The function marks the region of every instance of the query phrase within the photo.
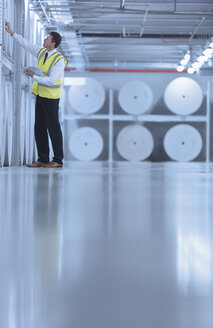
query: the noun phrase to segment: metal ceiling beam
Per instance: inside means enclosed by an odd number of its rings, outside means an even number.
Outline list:
[[[205,16],[203,17],[202,18],[200,22],[194,31],[190,38],[190,41],[193,39],[203,23],[206,17]],[[208,11],[209,12],[211,12],[213,8],[213,4]]]
[[[121,15],[125,14],[132,15],[139,15],[144,14],[145,16],[147,8],[143,10],[131,9],[124,9],[123,11],[119,11],[118,8],[114,8],[104,7],[105,8],[97,7],[79,7],[76,5],[72,5],[74,6],[68,5],[70,6],[66,6],[66,8],[72,11],[73,10],[78,10],[79,12],[78,14],[80,15],[82,10],[86,14],[88,15],[88,11],[90,11],[90,10],[95,14],[103,15],[104,14],[114,14]],[[149,14],[152,15],[172,15],[177,16],[181,15],[186,16],[184,15],[193,16],[213,16],[213,13],[207,11],[207,12],[204,11],[200,12],[190,11],[169,11],[153,10],[149,10]],[[43,8],[36,7],[32,8],[33,11],[37,11],[42,10],[43,12],[44,5]],[[62,6],[60,5],[55,5],[54,8],[62,8]],[[48,6],[48,8],[51,12],[51,6]],[[97,11],[93,10],[97,9]]]
[[[161,33],[157,34],[156,33],[154,34],[144,34],[142,38],[155,39],[153,38],[159,39],[163,39],[161,38],[168,39],[181,39],[179,40],[185,39],[189,39],[189,35],[187,34],[165,34]],[[85,32],[81,33],[81,37],[87,37],[108,38],[122,38],[122,33],[102,33],[92,32],[90,33]],[[131,34],[126,36],[127,40],[129,38],[140,38],[139,34]],[[195,34],[194,39],[204,39],[203,35],[196,35]]]
[[[71,2],[70,0],[60,0],[60,4],[61,3],[69,3],[70,5],[73,4],[80,4],[84,5],[85,3],[92,4],[100,4],[100,0],[93,1],[87,0],[88,1],[77,0],[77,3],[75,0]],[[209,0],[204,1],[200,0],[200,2],[192,3],[193,6],[204,5],[208,5],[210,4]],[[184,0],[179,0],[178,4],[181,5],[190,5],[191,3]],[[141,5],[141,1],[135,1],[127,3],[130,5]],[[162,1],[158,1],[153,2],[149,1],[149,3],[153,5],[157,5],[162,4]],[[107,1],[107,4],[116,4],[117,2],[117,0],[113,0],[115,1]],[[43,4],[49,4],[50,1],[48,0],[41,0]],[[37,0],[29,0],[29,3],[33,4],[34,2],[35,4],[39,1]],[[54,2],[58,3],[59,1],[57,0],[51,0],[51,1],[54,5]],[[173,4],[174,2],[174,0],[169,1],[171,2],[167,2],[167,4]],[[143,4],[146,5],[147,3]]]
[[[176,12],[176,0],[174,0],[174,12]]]
[[[125,0],[120,0],[120,9],[124,10],[125,8]]]
[[[76,18],[79,22],[82,21],[88,21],[103,22],[107,21],[111,22],[120,21],[135,21],[140,20],[141,22],[141,18],[145,18],[146,15],[143,16],[139,15],[137,16],[139,17],[133,17],[119,16],[112,18],[114,17],[108,17],[107,15],[102,17],[98,16],[94,17],[88,16],[80,16],[72,14],[72,18],[74,19]],[[194,18],[189,18],[183,17],[185,18],[177,17],[170,18],[172,17],[169,18],[168,17],[166,22],[170,22],[173,23],[174,21],[177,22],[183,22],[181,21],[188,22],[197,22],[197,18],[193,17]],[[149,17],[148,20],[150,22],[154,21],[154,22],[158,23],[162,21],[165,22],[165,18],[160,18]],[[67,18],[71,17],[70,13],[60,13],[60,16],[63,16]],[[213,17],[209,16],[206,21],[209,22],[213,22]],[[53,15],[58,14],[58,12],[52,11],[51,12]]]
[[[138,23],[134,21],[128,22],[119,22],[115,25],[109,22],[103,22],[92,23],[80,22],[75,22],[70,24],[65,28],[68,30],[75,27],[78,28],[88,28],[88,30],[90,30],[94,28],[99,31],[106,29],[104,28],[109,28],[114,31],[124,26],[124,24],[127,28],[130,27],[140,28],[142,27],[146,28],[146,32],[148,30],[154,29],[158,32],[162,29],[167,30],[165,29],[173,30],[175,29],[182,33],[193,32],[193,28],[192,24],[182,25],[184,24],[172,24],[170,25],[165,22],[159,26],[160,25],[144,25],[139,22]],[[196,28],[196,32],[199,28],[205,29],[212,30],[213,21],[212,20],[212,24],[204,25],[201,28],[201,24]],[[203,24],[203,20],[202,18],[202,22]],[[63,28],[63,24],[62,26],[62,30]],[[76,30],[79,31],[79,29]]]
[[[43,12],[48,23],[51,23],[50,19],[47,14],[46,11],[46,10],[43,5],[41,0],[39,0],[39,3]]]
[[[38,12],[42,21],[46,21],[46,28],[51,23],[56,25],[65,37],[66,44],[62,44],[62,47],[72,62],[80,62],[80,59],[72,55],[72,49],[71,34],[76,34],[76,39],[82,51],[86,65],[91,66],[89,62],[102,61],[114,62],[114,60],[126,62],[140,61],[149,62],[163,62],[167,63],[172,62],[177,63],[182,56],[189,47],[193,47],[193,51],[200,48],[212,34],[213,13],[211,12],[210,3],[204,0],[196,4],[181,0],[167,0],[165,4],[160,1],[149,0],[149,3],[142,3],[138,0],[134,2],[122,0],[108,1],[101,0],[93,1],[88,1],[79,0],[71,2],[69,0],[63,1],[54,0],[50,1],[37,0],[29,2],[33,4],[33,10]],[[153,48],[149,47],[148,43],[153,45],[158,56],[152,53]],[[67,23],[72,22],[71,24],[64,24],[66,18]],[[53,21],[48,23],[48,18]],[[171,45],[171,49],[167,47]]]

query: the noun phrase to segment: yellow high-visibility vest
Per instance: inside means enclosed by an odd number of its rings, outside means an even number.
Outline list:
[[[52,99],[59,99],[61,94],[61,78],[52,86],[48,86],[40,84],[39,84],[35,81],[34,80],[32,91],[33,94],[38,95],[41,97]],[[61,53],[57,51],[49,57],[47,59],[45,63],[44,62],[45,55],[46,51],[46,48],[43,48],[39,51],[38,56],[38,66],[43,73],[47,76],[49,76],[52,69],[57,62],[62,58],[64,59],[65,63],[65,68],[67,64],[67,60],[63,57]]]

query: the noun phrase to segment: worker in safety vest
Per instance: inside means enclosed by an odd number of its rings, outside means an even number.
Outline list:
[[[61,92],[61,80],[63,76],[64,69],[67,65],[67,61],[57,49],[61,42],[61,35],[56,32],[51,32],[44,40],[42,49],[41,46],[33,45],[26,40],[20,35],[17,34],[12,30],[10,22],[6,22],[6,30],[13,37],[15,41],[38,59],[38,68],[43,72],[43,76],[37,75],[31,70],[25,69],[25,74],[33,79],[33,85],[32,92],[36,95],[35,116],[35,127],[34,127],[36,143],[38,152],[38,160],[33,164],[28,164],[27,167],[50,167],[52,168],[63,167],[63,141],[61,129],[58,116],[59,103]],[[52,144],[54,155],[52,162],[49,162],[49,152],[48,133],[49,133]]]

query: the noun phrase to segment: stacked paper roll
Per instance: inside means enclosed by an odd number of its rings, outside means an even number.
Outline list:
[[[69,101],[73,109],[77,112],[83,114],[92,114],[100,110],[104,103],[105,99],[105,91],[101,84],[96,80],[92,78],[84,78],[85,80],[85,84],[80,86],[71,86],[69,92]]]
[[[176,161],[185,162],[193,160],[200,154],[202,147],[202,139],[199,132],[193,126],[185,124],[179,124],[169,129],[165,136],[164,141],[164,147],[166,152],[170,158]]]
[[[148,111],[150,108],[152,104],[153,100],[153,95],[151,90],[149,86],[143,82],[139,81],[131,81],[122,86],[122,87],[119,92],[118,99],[120,105],[123,110],[128,113],[134,115],[139,115],[144,113]]]
[[[25,134],[25,108],[26,110],[25,103],[26,95],[24,91],[25,90],[22,90],[21,95],[21,100],[20,117],[20,160],[21,166],[24,162],[24,158]]]
[[[151,155],[152,151],[153,151],[154,143],[152,135],[150,131],[145,127],[138,125],[131,125],[124,127],[119,133],[116,142],[117,149],[120,155],[125,159],[131,161],[140,161],[144,160]]]
[[[203,92],[201,88],[197,82],[190,78],[185,77],[181,77],[175,79],[168,85],[164,94],[164,100],[167,106],[170,110],[176,114],[181,115],[189,115],[197,111],[200,107],[203,101]]]
[[[83,161],[91,161],[97,158],[101,153],[103,149],[103,141],[102,137],[99,132],[95,129],[90,127],[84,127],[77,129],[71,136],[69,144],[70,150],[73,156],[77,159]]]

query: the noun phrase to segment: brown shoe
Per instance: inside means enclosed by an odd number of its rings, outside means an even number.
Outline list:
[[[48,168],[59,168],[63,167],[63,164],[61,164],[54,162],[50,162],[48,163],[47,163],[45,167]]]
[[[35,164],[30,164],[26,165],[27,167],[32,168],[42,167],[46,167],[48,163],[45,163],[37,161],[38,162],[33,163]]]

